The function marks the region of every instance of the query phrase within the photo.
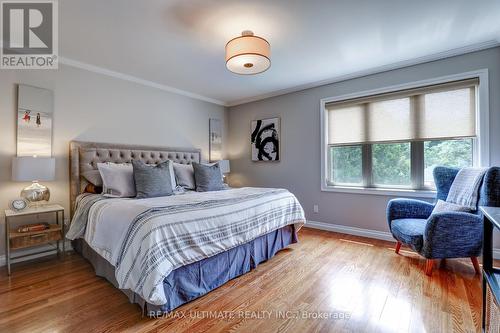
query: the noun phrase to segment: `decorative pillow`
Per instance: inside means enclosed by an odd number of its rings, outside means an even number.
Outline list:
[[[169,164],[168,162],[169,173],[171,178],[170,179],[170,183],[172,187],[172,190],[175,191],[177,187],[176,176],[175,177],[174,166],[174,162],[168,160]]]
[[[97,194],[101,194],[103,192],[103,188],[101,186],[97,186],[91,183],[89,183],[85,188],[85,192],[88,193]]]
[[[196,163],[193,163],[194,174],[196,187],[196,191],[201,192],[212,191],[216,191],[225,189],[222,174],[218,164],[209,165]]]
[[[103,195],[109,197],[135,197],[136,195],[133,172],[133,168],[131,164],[100,163],[98,163],[97,166],[103,181]]]
[[[154,166],[145,164],[143,161],[132,161],[136,192],[136,198],[147,198],[165,196],[174,195],[171,182],[170,165],[172,161],[167,161]]]
[[[470,210],[468,207],[459,205],[454,203],[447,202],[442,200],[438,200],[432,212],[432,214],[436,213],[447,212],[470,212]]]
[[[175,174],[176,181],[178,186],[180,186],[186,189],[189,189],[194,190],[196,186],[195,187],[195,182],[193,166],[192,165],[176,163],[172,163]]]
[[[99,170],[90,170],[82,173],[82,176],[90,183],[96,186],[102,187],[103,185],[103,181],[101,176]]]

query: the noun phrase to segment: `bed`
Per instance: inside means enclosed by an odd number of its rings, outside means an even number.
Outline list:
[[[150,316],[159,316],[203,295],[231,280],[250,271],[260,263],[270,259],[280,250],[297,241],[297,231],[305,222],[303,209],[293,194],[284,189],[242,188],[202,193],[191,191],[173,196],[144,199],[118,198],[106,198],[97,194],[84,193],[88,183],[82,173],[97,169],[97,162],[130,163],[133,158],[155,165],[168,159],[177,163],[188,164],[201,161],[201,152],[197,149],[154,147],[84,142],[70,142],[70,197],[72,218],[67,237],[72,240],[73,248],[92,264],[98,276],[102,276],[126,294],[131,302],[139,305],[144,313]]]

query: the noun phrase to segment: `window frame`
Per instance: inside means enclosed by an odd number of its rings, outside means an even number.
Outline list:
[[[373,165],[372,148],[374,144],[340,145],[328,145],[328,155],[327,157],[329,162],[328,167],[329,176],[327,179],[328,186],[341,187],[361,187],[365,188],[406,190],[427,191],[434,191],[435,187],[426,186],[424,173],[425,169],[425,142],[434,140],[427,140],[423,141],[401,141],[386,143],[383,144],[410,144],[410,185],[390,185],[376,184],[373,179]],[[361,146],[362,187],[357,183],[336,183],[331,181],[333,174],[331,148],[342,147],[357,147]],[[472,140],[472,162],[475,166],[476,154],[476,146],[477,140],[474,138],[452,138],[438,141],[448,141],[466,139]]]
[[[392,86],[334,97],[320,99],[320,129],[321,153],[321,191],[336,192],[387,195],[392,196],[435,197],[435,190],[424,185],[424,141],[414,141],[410,142],[411,174],[412,183],[411,188],[406,186],[373,186],[371,160],[371,144],[362,144],[362,162],[363,185],[333,184],[329,182],[330,165],[331,161],[329,151],[330,147],[335,146],[327,144],[328,140],[327,135],[326,104],[351,99],[415,88],[461,80],[479,78],[479,84],[476,88],[476,131],[477,135],[473,140],[473,166],[489,166],[489,117],[488,68],[474,71]],[[400,141],[401,143],[410,141]]]

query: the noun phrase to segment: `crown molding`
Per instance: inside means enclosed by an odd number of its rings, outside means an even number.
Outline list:
[[[312,82],[272,92],[256,96],[225,103],[227,107],[232,107],[269,98],[287,94],[304,90],[321,86],[358,78],[366,76],[385,72],[402,68],[435,61],[479,51],[500,46],[500,37],[496,40],[492,40],[463,47],[453,49],[425,56],[401,61],[352,73],[331,78],[324,80]]]
[[[59,57],[59,63],[68,66],[88,71],[123,80],[154,88],[168,92],[211,103],[223,106],[226,106],[226,103],[222,101],[208,97],[180,89],[148,80],[142,79],[138,77],[115,71],[82,62],[64,57]]]
[[[69,58],[60,56],[58,60],[60,64],[88,71],[107,76],[131,82],[165,91],[171,93],[180,95],[199,100],[223,106],[227,106],[225,102],[215,99],[194,93],[170,86],[147,80],[134,76],[97,66],[86,63]],[[3,39],[0,39],[0,48],[3,48]]]

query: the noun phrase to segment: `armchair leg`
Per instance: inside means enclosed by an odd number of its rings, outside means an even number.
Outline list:
[[[471,260],[475,270],[476,274],[480,274],[481,270],[480,269],[478,258],[479,257],[471,257]]]
[[[399,254],[399,253],[402,243],[398,241],[397,242],[395,250],[395,253],[398,254]]]
[[[426,261],[425,274],[429,276],[433,275],[432,274],[433,267],[434,263],[434,260],[432,259],[427,259]]]

